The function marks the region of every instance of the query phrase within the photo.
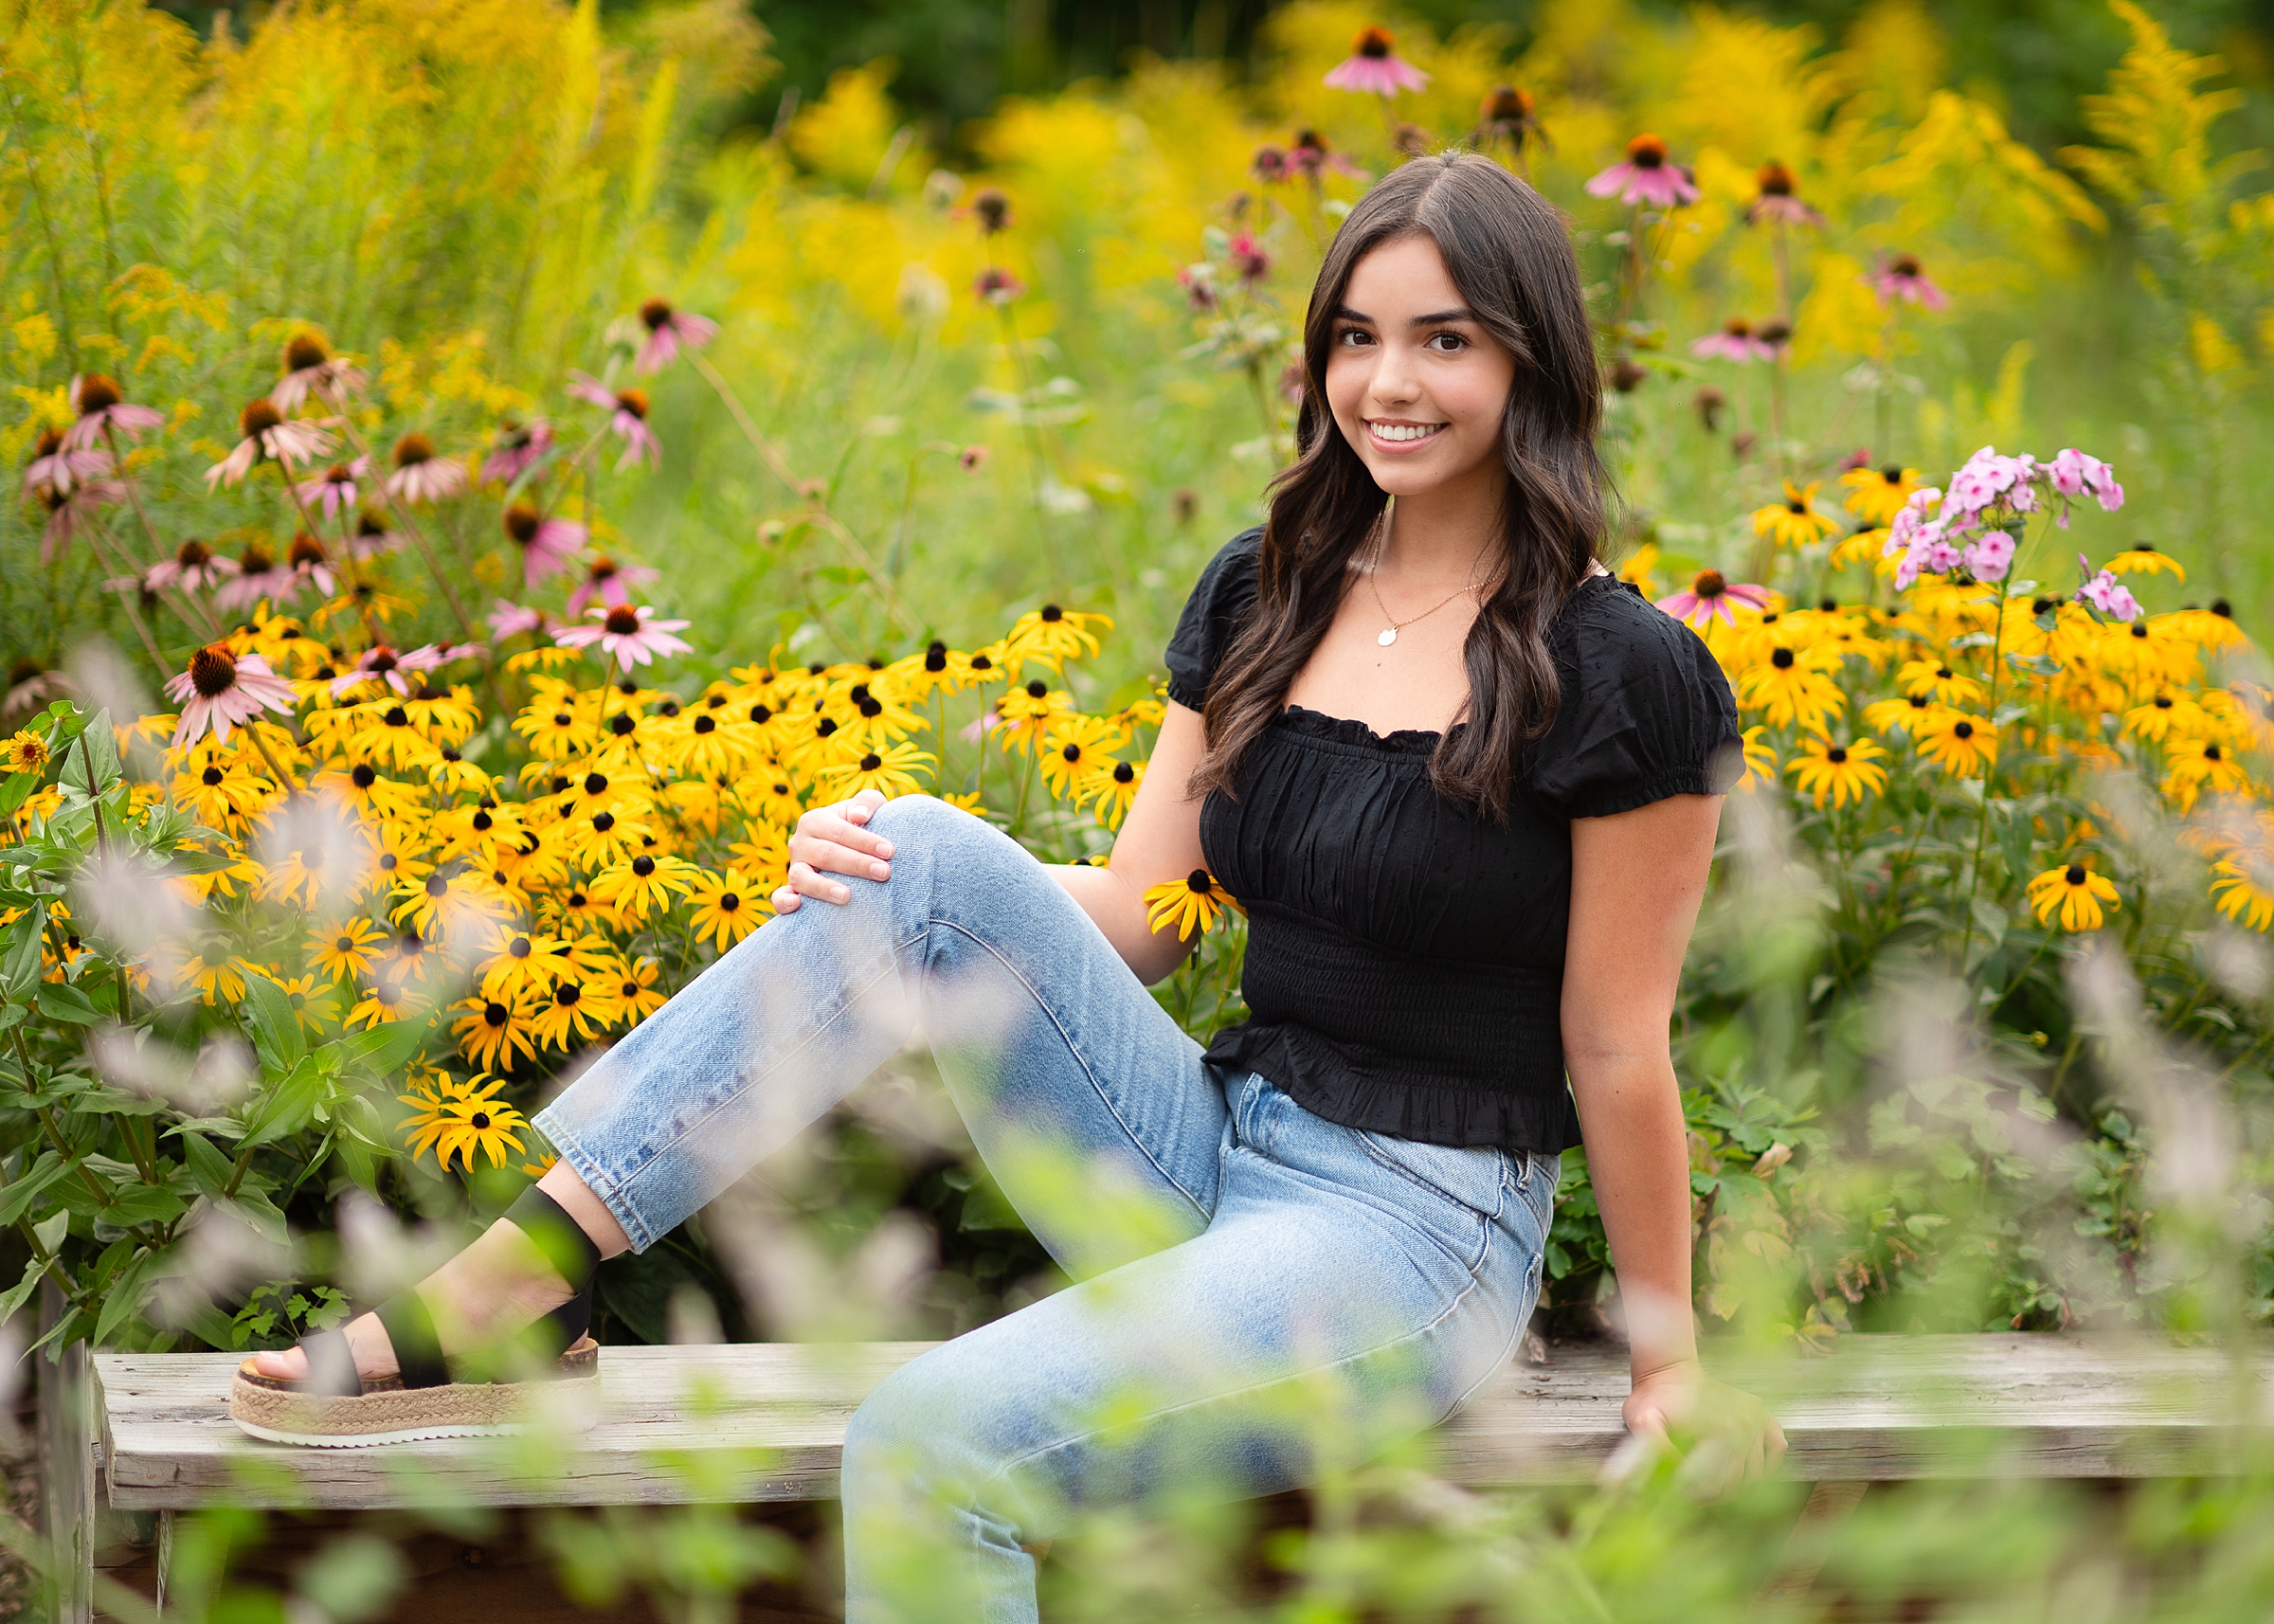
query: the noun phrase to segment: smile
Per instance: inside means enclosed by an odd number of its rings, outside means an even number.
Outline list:
[[[1402,451],[1415,449],[1437,436],[1448,424],[1444,423],[1428,424],[1367,421],[1366,425],[1370,437],[1379,447]]]

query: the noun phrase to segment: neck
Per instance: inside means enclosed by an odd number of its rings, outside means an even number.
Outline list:
[[[1500,475],[1496,478],[1461,478],[1426,492],[1394,497],[1388,511],[1388,533],[1380,558],[1382,569],[1414,581],[1466,580],[1480,568],[1480,560],[1496,542],[1502,511],[1505,478],[1498,469],[1479,470],[1478,475]]]

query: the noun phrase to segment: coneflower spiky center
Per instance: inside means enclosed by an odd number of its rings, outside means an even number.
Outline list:
[[[1653,134],[1646,133],[1635,136],[1630,141],[1627,151],[1628,161],[1638,169],[1652,170],[1665,166],[1669,155],[1668,149],[1664,141]]]
[[[1757,183],[1761,195],[1792,197],[1796,190],[1796,181],[1792,171],[1782,163],[1772,161],[1761,166],[1757,175]]]
[[[525,547],[533,543],[542,521],[538,510],[528,504],[515,504],[505,513],[503,522],[506,532],[514,542]]]
[[[89,373],[80,379],[76,398],[77,407],[82,416],[91,415],[120,404],[123,398],[119,386],[106,374]]]
[[[1703,599],[1718,598],[1726,591],[1725,578],[1719,570],[1706,569],[1699,572],[1693,583],[1693,593]]]
[[[434,445],[424,435],[414,432],[404,436],[396,442],[392,454],[394,464],[400,468],[407,468],[432,460],[435,455]]]
[[[1890,270],[1896,277],[1916,278],[1922,275],[1922,262],[1915,256],[1907,253],[1896,256],[1890,263]]]
[[[209,549],[201,541],[194,537],[183,542],[177,549],[175,561],[185,568],[195,568],[208,562],[212,556]]]
[[[309,532],[301,532],[296,534],[290,549],[288,559],[294,565],[325,563],[327,556],[320,541]]]
[[[639,312],[640,319],[650,332],[658,331],[670,321],[674,314],[673,307],[666,301],[659,298],[650,298],[642,303]]]
[[[635,610],[627,606],[619,606],[610,609],[605,620],[605,629],[613,635],[632,635],[640,630],[640,620]]]
[[[1371,59],[1386,59],[1395,53],[1394,36],[1388,29],[1376,26],[1369,26],[1359,32],[1353,43],[1353,53]]]
[[[249,402],[242,410],[240,420],[242,435],[247,439],[253,439],[280,425],[284,419],[270,400],[264,396]]]
[[[313,333],[302,332],[295,334],[286,344],[284,357],[287,371],[298,371],[320,366],[332,358],[328,345]]]
[[[249,575],[264,574],[274,568],[274,558],[260,543],[248,543],[241,554],[239,562],[243,572]]]
[[[606,582],[619,573],[620,567],[612,560],[604,556],[594,561],[589,569],[590,578],[595,584]]]
[[[619,409],[629,413],[635,418],[644,422],[648,414],[650,401],[645,391],[634,387],[616,391],[615,398]]]
[[[42,429],[35,443],[32,457],[36,460],[53,456],[60,450],[62,443],[62,432],[50,427]]]
[[[1007,195],[999,189],[989,187],[983,189],[974,195],[972,202],[973,209],[984,233],[990,235],[1003,231],[1009,223],[1010,204]]]
[[[225,646],[215,644],[200,647],[190,658],[189,674],[197,695],[209,700],[227,693],[235,686],[237,667],[235,657]]]
[[[1529,94],[1521,88],[1511,85],[1499,85],[1487,98],[1485,112],[1488,123],[1520,123],[1532,116],[1535,104]]]

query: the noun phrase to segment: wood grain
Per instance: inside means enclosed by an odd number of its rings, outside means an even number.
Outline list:
[[[461,1440],[351,1451],[303,1450],[259,1443],[237,1432],[225,1409],[234,1355],[96,1355],[104,1414],[99,1455],[113,1507],[131,1510],[213,1505],[349,1508],[447,1503],[519,1506],[807,1500],[834,1496],[839,1452],[852,1410],[881,1379],[929,1344],[877,1344],[840,1348],[788,1344],[607,1348],[603,1356],[604,1419],[581,1439]],[[2218,1470],[2245,1428],[2265,1425],[2273,1395],[2265,1348],[2245,1358],[2157,1341],[2016,1334],[1953,1336],[1849,1336],[1822,1358],[1708,1352],[1716,1376],[1766,1398],[1792,1445],[1786,1470],[1802,1480],[1868,1481],[1933,1476],[2128,1477]],[[1609,1346],[1561,1345],[1547,1365],[1511,1364],[1436,1435],[1442,1474],[1471,1486],[1566,1482],[1593,1474],[1623,1439],[1624,1354]]]

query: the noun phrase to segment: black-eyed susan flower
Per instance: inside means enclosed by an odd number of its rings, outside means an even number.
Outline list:
[[[192,811],[200,823],[233,834],[244,834],[251,815],[259,812],[280,794],[273,781],[249,769],[234,753],[209,750],[193,751],[187,770],[175,775],[172,785],[174,803]]]
[[[1144,779],[1146,764],[1108,758],[1093,763],[1076,787],[1074,798],[1079,803],[1092,803],[1097,821],[1110,830],[1117,830],[1125,820]]]
[[[357,979],[368,974],[391,938],[365,918],[350,918],[335,926],[313,933],[309,946],[317,967],[337,982]]]
[[[364,991],[347,1016],[348,1026],[362,1025],[368,1029],[400,1020],[410,1012],[410,1002],[405,988],[394,980],[379,979]]]
[[[2112,910],[2121,906],[2114,884],[2081,862],[2074,862],[2041,873],[2030,880],[2025,891],[2040,923],[2051,923],[2057,913],[2062,929],[2072,932],[2098,929],[2104,921],[2104,909]]]
[[[616,911],[622,917],[636,922],[644,921],[651,911],[668,911],[676,897],[687,893],[699,872],[688,861],[672,855],[654,856],[644,852],[618,862],[596,875],[590,888],[594,900]]]
[[[531,1028],[542,1047],[567,1052],[574,1042],[589,1042],[595,1035],[594,1021],[596,1014],[604,1026],[607,1022],[606,993],[598,1001],[589,998],[584,982],[571,974],[557,979],[550,990],[535,996],[532,1001]]]
[[[26,729],[0,742],[0,770],[9,774],[45,772],[50,758],[50,753],[45,738]]]
[[[1878,700],[1865,707],[1863,714],[1868,726],[1882,731],[1902,731],[1915,741],[1922,729],[1929,727],[1943,709],[1930,695],[1922,694]]]
[[[1861,466],[1849,469],[1841,475],[1838,483],[1847,491],[1842,504],[1869,529],[1885,531],[1921,485],[1921,471],[1892,463],[1879,468]]]
[[[488,1071],[512,1071],[521,1058],[533,1058],[537,1043],[532,1022],[537,995],[525,988],[510,996],[468,998],[452,1006],[459,1013],[451,1025],[461,1054]]]
[[[2169,573],[2183,584],[2186,578],[2184,568],[2172,556],[2157,550],[2149,542],[2141,539],[2107,560],[2104,568],[2115,575]]]
[[[1148,929],[1156,933],[1174,924],[1180,940],[1189,940],[1196,931],[1203,933],[1213,929],[1226,908],[1238,912],[1239,905],[1206,869],[1195,869],[1188,876],[1148,887],[1142,895],[1147,910]]]
[[[2252,789],[2250,776],[2231,747],[2217,739],[2174,737],[2164,747],[2167,772],[2161,786],[2166,797],[2174,801],[2182,812],[2192,811],[2199,796],[2206,790],[2215,794],[2247,794]]]
[[[1978,679],[1958,672],[1937,657],[1906,660],[1898,671],[1898,682],[1906,696],[1924,696],[1944,705],[1981,704],[1987,693]]]
[[[1053,726],[1073,710],[1071,695],[1063,690],[1054,690],[1038,677],[1011,687],[996,702],[995,711],[1002,748],[1007,752],[1013,749],[1031,750],[1038,747]]]
[[[479,1073],[461,1084],[437,1078],[400,1097],[414,1108],[408,1143],[413,1156],[430,1152],[446,1171],[455,1162],[470,1172],[477,1155],[486,1155],[495,1166],[506,1166],[506,1150],[522,1150],[519,1133],[527,1125],[519,1110],[500,1097],[505,1080]]]
[[[556,948],[564,945],[555,937],[520,930],[508,931],[493,955],[482,964],[478,984],[482,999],[510,1001],[519,994],[538,991],[550,984],[552,978],[551,962]]]
[[[690,927],[696,941],[711,939],[721,953],[754,930],[771,911],[768,893],[731,866],[717,875],[704,875],[692,886],[688,898],[694,911]]]
[[[1736,695],[1742,706],[1763,712],[1772,727],[1796,726],[1808,731],[1822,731],[1829,719],[1845,710],[1846,695],[1825,671],[1840,661],[1837,652],[1822,647],[1794,647],[1789,641],[1776,641],[1766,644],[1764,654],[1740,671]]]
[[[2274,925],[2274,865],[2270,865],[2264,842],[2265,814],[2261,814],[2261,844],[2252,848],[2238,848],[2213,864],[2210,892],[2217,910],[2227,917],[2263,933]]]
[[[1092,626],[1110,630],[1113,623],[1104,615],[1068,611],[1056,604],[1049,604],[1020,616],[1003,641],[1003,664],[1015,670],[1029,660],[1058,671],[1066,659],[1099,653],[1099,640]]]
[[[1996,755],[1997,730],[1983,718],[1950,710],[1940,710],[1924,720],[1912,736],[1920,754],[1955,777],[1970,777],[1984,770]]]
[[[1785,481],[1783,500],[1758,509],[1752,515],[1753,532],[1780,547],[1801,548],[1822,540],[1837,528],[1832,520],[1815,511],[1814,502],[1820,484],[1814,481],[1801,488],[1789,480]]]
[[[1796,778],[1799,791],[1812,795],[1814,805],[1821,810],[1829,797],[1835,809],[1852,801],[1860,803],[1867,794],[1885,790],[1887,771],[1876,762],[1887,752],[1874,741],[1865,737],[1844,744],[1817,735],[1804,740],[1800,751],[1787,762],[1785,770]]]
[[[638,1022],[663,1006],[666,997],[656,985],[659,973],[659,965],[654,957],[644,956],[633,961],[616,960],[611,971],[614,987],[613,1002],[617,1019]]]
[[[1045,786],[1056,799],[1082,801],[1085,783],[1095,770],[1110,765],[1113,751],[1128,742],[1126,732],[1104,719],[1074,713],[1059,719],[1047,731],[1038,756]]]
[[[830,800],[847,799],[873,788],[889,799],[915,792],[922,787],[921,774],[931,767],[935,757],[907,742],[879,750],[870,749],[857,758],[821,768],[815,775],[815,790]]]
[[[2141,703],[2128,708],[2123,713],[2122,730],[2126,735],[2153,743],[2161,743],[2175,733],[2185,736],[2201,736],[2213,731],[2210,716],[2191,694],[2164,688]]]

